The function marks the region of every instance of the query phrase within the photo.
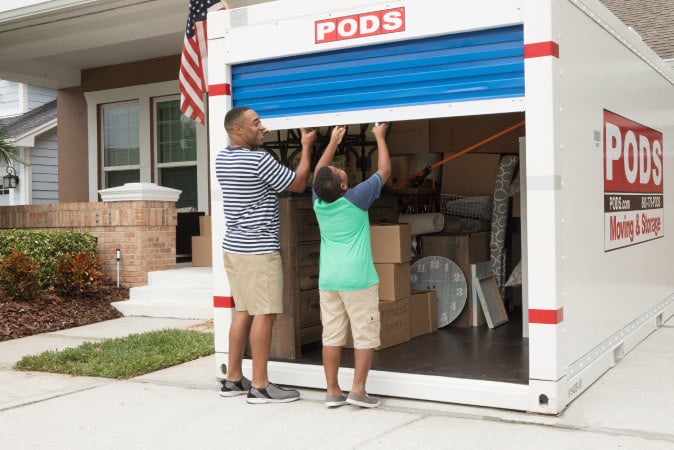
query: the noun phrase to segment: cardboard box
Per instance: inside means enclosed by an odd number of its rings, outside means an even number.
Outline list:
[[[199,217],[200,236],[204,237],[205,236],[211,237],[212,233],[211,226],[211,218],[210,216],[206,216],[205,215]]]
[[[212,266],[212,240],[210,235],[206,236],[192,236],[192,267],[207,267]]]
[[[410,321],[410,338],[432,333],[437,331],[438,327],[438,306],[437,293],[434,291],[413,291],[410,297],[409,303]]]
[[[380,318],[381,325],[380,332],[380,346],[374,350],[379,350],[410,341],[410,326],[409,303],[409,297],[408,297],[391,302],[379,302]],[[353,348],[353,339],[350,327],[347,334],[347,342],[344,348]]]
[[[410,282],[410,262],[403,263],[392,263],[374,264],[379,278],[379,299],[382,301],[392,301],[409,296],[411,291]]]
[[[409,224],[391,224],[387,225],[371,225],[370,230],[373,260],[375,264],[380,263],[398,263],[411,261],[411,236]]]
[[[524,113],[520,112],[512,113],[486,114],[467,116],[460,116],[432,119],[429,123],[429,140],[430,152],[442,153],[457,152],[475,144],[524,120]],[[525,135],[525,128],[522,126],[478,147],[470,152],[471,154],[480,153],[505,153],[518,154],[519,144],[519,138]]]
[[[492,196],[494,193],[496,176],[500,161],[501,155],[497,154],[477,154],[469,153],[447,162],[443,166],[441,192],[447,194],[451,194],[470,197],[475,196]],[[450,154],[446,154],[445,157],[450,156]]]
[[[389,180],[387,184],[392,184],[396,183],[409,175],[410,175],[410,155],[401,155],[397,156],[391,156],[391,175]]]
[[[429,153],[429,121],[425,119],[423,120],[417,120],[397,122],[391,124],[389,133],[387,139],[387,143],[390,155],[398,155],[424,153]]]
[[[490,232],[485,231],[475,233],[456,235],[446,235],[438,234],[421,236],[423,256],[443,256],[455,262],[464,274],[468,289],[465,307],[459,315],[449,326],[468,327],[485,323],[485,318],[478,301],[473,303],[472,289],[471,264],[482,262],[490,260]],[[478,324],[473,324],[474,303],[477,310]]]

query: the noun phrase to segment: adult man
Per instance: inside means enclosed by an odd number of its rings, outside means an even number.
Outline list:
[[[224,125],[229,137],[229,145],[216,156],[216,175],[222,191],[226,230],[222,245],[224,265],[233,295],[236,310],[230,327],[228,368],[221,389],[221,396],[233,396],[247,393],[247,403],[289,402],[299,399],[299,391],[283,389],[269,382],[267,370],[268,357],[271,345],[272,327],[276,314],[282,313],[283,276],[278,235],[280,224],[277,195],[283,191],[304,192],[310,172],[311,149],[316,139],[316,131],[307,132],[301,128],[301,157],[295,172],[277,162],[268,152],[254,150],[263,144],[267,131],[256,112],[248,107],[236,107],[226,114]],[[245,378],[242,372],[242,359],[249,335],[253,368],[252,381]]]
[[[349,190],[347,173],[330,165],[336,149],[344,134],[344,127],[334,127],[331,140],[315,168],[313,187],[314,209],[321,231],[319,287],[321,318],[323,326],[323,361],[327,384],[326,405],[330,407],[348,404],[370,408],[377,407],[380,403],[378,398],[368,396],[365,387],[375,348],[380,345],[380,318],[378,304],[378,291],[379,281],[372,258],[368,210],[374,200],[379,197],[382,187],[390,177],[391,165],[385,135],[387,123],[373,127],[378,149],[378,164],[376,174]],[[346,343],[349,322],[353,333],[355,367],[352,387],[347,398],[343,393],[338,383],[338,372],[341,356],[341,349]]]

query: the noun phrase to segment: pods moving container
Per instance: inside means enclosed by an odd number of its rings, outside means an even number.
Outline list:
[[[516,133],[514,153],[519,156],[523,316],[522,345],[528,346],[528,379],[515,383],[400,371],[372,370],[367,386],[373,394],[494,407],[556,415],[674,313],[674,235],[665,225],[674,223],[673,210],[664,200],[673,198],[674,183],[669,182],[674,158],[674,73],[642,40],[596,0],[497,0],[449,1],[416,0],[387,2],[282,0],[209,14],[208,67],[210,159],[228,143],[223,124],[225,113],[234,106],[252,106],[270,130],[390,121],[394,124],[416,120],[441,121],[463,120],[454,131],[458,136],[471,134],[470,124],[488,117],[520,117],[525,123]],[[217,376],[222,378],[221,365],[227,361],[229,324],[233,310],[229,285],[221,262],[219,246],[225,229],[219,187],[211,166]],[[321,363],[275,358],[269,363],[270,379],[281,384],[323,389],[325,384]],[[345,385],[350,384],[351,368],[339,371]]]

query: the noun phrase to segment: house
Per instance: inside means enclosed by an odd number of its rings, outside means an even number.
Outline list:
[[[56,101],[56,90],[2,80],[0,80],[0,126],[5,129],[7,142],[17,148],[17,158],[21,161],[26,161],[26,165],[16,162],[9,169],[19,177],[19,183],[16,189],[0,189],[0,205],[46,204],[58,202],[58,171]],[[8,169],[5,165],[0,165],[0,174],[4,176]]]
[[[58,203],[100,202],[99,191],[134,182],[149,183],[181,190],[176,207],[193,209],[208,215],[210,208],[208,131],[203,125],[186,119],[179,111],[178,74],[189,0],[99,0],[86,2],[75,0],[35,0],[28,2],[3,2],[0,6],[0,79],[52,89],[56,92],[58,159]],[[671,23],[674,13],[667,0],[603,0],[604,4],[630,25],[664,58],[672,61],[674,49]],[[266,2],[262,0],[223,0],[222,4],[230,9]],[[267,35],[249,45],[275,45]],[[38,202],[27,197],[24,203]]]
[[[70,1],[32,1],[26,6],[17,6],[17,2],[0,4],[0,78],[57,90],[58,140],[58,202],[99,201],[98,191],[130,182],[149,182],[182,190],[177,207],[191,207],[208,214],[210,199],[206,127],[180,116],[177,78],[189,0],[138,1],[102,0],[88,2]],[[629,25],[664,59],[674,62],[674,12],[668,0],[601,0],[604,4]],[[221,2],[231,8],[261,3],[265,0],[232,0]],[[273,41],[261,36],[259,45],[273,45]]]

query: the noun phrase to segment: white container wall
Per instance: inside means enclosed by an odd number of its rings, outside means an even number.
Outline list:
[[[674,313],[674,268],[667,256],[674,254],[674,236],[665,226],[674,222],[674,209],[664,207],[664,197],[674,198],[674,183],[664,182],[674,171],[674,73],[640,39],[596,0],[505,0],[446,1],[441,6],[430,0],[379,2],[348,0],[336,3],[305,0],[284,0],[209,14],[209,130],[212,165],[217,151],[228,143],[223,124],[225,112],[240,103],[260,111],[266,127],[273,130],[372,121],[397,121],[524,111],[527,127],[521,152],[523,295],[528,321],[529,381],[527,385],[373,370],[368,381],[370,392],[378,394],[557,414],[655,328]],[[483,77],[492,77],[482,85],[444,85],[424,98],[430,74],[397,80],[402,92],[393,101],[378,91],[363,92],[353,99],[333,93],[332,70],[339,71],[343,52],[351,59],[360,51],[391,52],[391,57],[404,53],[407,42],[482,54],[455,39],[459,36],[498,47],[493,60],[485,58]],[[217,375],[224,376],[219,366],[227,361],[227,336],[233,303],[221,259],[220,243],[225,232],[220,193],[213,165],[211,171],[214,291]],[[288,362],[269,362],[270,377],[281,383],[324,389],[322,366]],[[253,71],[269,63],[275,81],[268,94],[274,101],[260,99],[248,90]],[[372,90],[385,83],[389,68],[372,63]],[[312,82],[322,91],[323,101],[294,100],[293,94],[310,94]],[[296,77],[303,71],[319,78],[287,86],[283,77]],[[511,76],[494,67],[505,67],[493,61],[512,60]],[[318,71],[319,55],[332,63]],[[352,372],[345,368],[339,374],[347,379]]]

